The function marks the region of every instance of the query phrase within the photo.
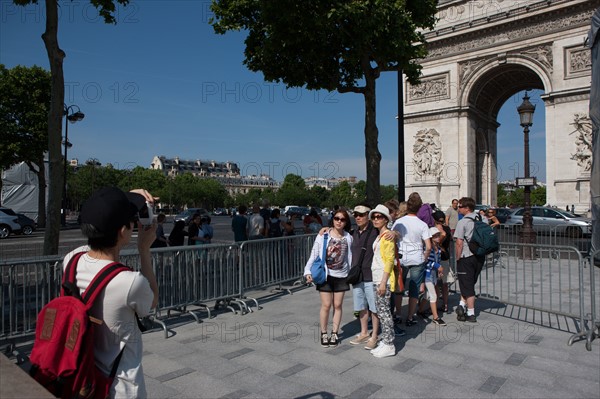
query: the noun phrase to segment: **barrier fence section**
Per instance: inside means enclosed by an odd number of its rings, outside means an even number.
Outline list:
[[[4,343],[4,339],[11,339],[15,341],[33,336],[35,332],[35,326],[38,314],[41,310],[50,300],[59,295],[62,275],[62,259],[58,257],[44,257],[44,258],[27,261],[14,261],[0,263],[0,277],[1,281],[0,292],[0,345]]]
[[[193,246],[157,248],[151,250],[153,266],[159,288],[159,300],[154,320],[161,325],[167,338],[167,326],[161,319],[170,317],[171,311],[190,314],[199,322],[198,316],[186,307],[197,306],[208,313],[209,319],[211,315],[207,302],[230,301],[235,302],[241,295],[239,282],[241,278],[240,274],[239,261],[240,247],[236,244],[210,244]],[[137,271],[140,267],[139,258],[137,251],[124,251],[120,258],[121,262]]]
[[[300,235],[287,237],[246,241],[240,245],[240,273],[242,277],[240,283],[240,289],[243,299],[249,291],[275,287],[281,290],[285,284],[297,282],[303,277],[304,268],[314,242],[315,235]]]
[[[498,254],[492,254],[487,257],[478,281],[478,291],[481,297],[498,302],[577,319],[579,330],[586,330],[592,326],[597,316],[598,299],[595,295],[595,285],[599,283],[594,268],[590,267],[579,251],[573,247],[550,245],[536,245],[512,243],[502,243]],[[531,259],[523,259],[523,253],[535,254]]]

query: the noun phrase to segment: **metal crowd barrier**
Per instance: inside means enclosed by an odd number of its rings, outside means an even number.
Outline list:
[[[216,303],[215,307],[223,305],[233,312],[247,313],[253,311],[247,302],[252,300],[258,309],[258,300],[244,296],[250,291],[270,287],[281,289],[287,283],[300,280],[314,240],[314,234],[252,241],[241,244],[217,244],[194,246],[158,248],[151,250],[153,266],[159,287],[159,302],[152,320],[161,325],[166,337],[168,333],[165,319],[169,318],[172,311],[189,314],[199,323],[198,309],[187,309],[193,306],[207,312],[210,319],[211,313],[207,303]],[[37,314],[50,300],[59,295],[62,278],[62,255],[30,260],[0,262],[0,346],[21,339],[30,339],[34,336]],[[137,271],[140,267],[137,249],[121,251],[120,261]]]
[[[45,305],[53,298],[59,295],[62,275],[62,259],[57,257],[46,257],[28,261],[13,261],[0,263],[0,345],[8,338],[17,341],[33,336],[35,332],[35,326],[38,314]]]
[[[283,290],[286,283],[298,283],[303,276],[304,268],[314,242],[315,235],[296,236],[246,241],[240,245],[240,273],[241,277],[240,284],[240,290],[242,298],[246,298],[246,294],[250,291],[274,287],[278,290]],[[255,303],[258,308],[256,299],[247,298]]]
[[[159,248],[151,250],[153,266],[159,288],[159,301],[153,320],[162,326],[166,339],[168,332],[163,317],[169,318],[171,311],[189,314],[199,323],[199,317],[187,307],[196,306],[208,313],[208,318],[211,318],[211,312],[206,303],[225,301],[229,303],[237,304],[242,312],[243,303],[238,299],[241,295],[239,288],[240,273],[239,268],[239,261],[240,247],[235,244],[212,244],[208,245]],[[138,251],[123,251],[120,261],[136,270],[140,269]],[[236,312],[234,308],[227,306],[231,311]]]
[[[589,329],[596,324],[598,303],[599,299],[595,296],[595,284],[599,283],[593,267],[589,267],[587,261],[575,247],[552,245],[537,245],[514,243],[502,243],[499,253],[488,255],[478,281],[478,291],[480,296],[490,300],[538,311],[567,317],[578,321],[578,328],[584,330],[570,338],[569,345],[580,335],[588,336]],[[523,253],[529,254],[532,259],[523,259]],[[590,343],[587,349],[591,350]]]

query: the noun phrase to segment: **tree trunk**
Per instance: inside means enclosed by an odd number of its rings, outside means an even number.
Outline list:
[[[44,255],[58,254],[58,249],[60,230],[62,187],[63,183],[63,160],[61,152],[62,126],[62,121],[64,110],[64,88],[63,61],[65,54],[58,46],[58,5],[56,0],[46,0],[46,30],[42,36],[47,52],[50,66],[52,83],[51,88],[51,101],[48,119],[49,179],[49,188],[47,214],[47,225],[44,238]]]
[[[367,202],[373,207],[381,201],[380,178],[380,171],[381,155],[378,149],[378,130],[376,122],[376,78],[370,70],[365,73],[365,88],[364,92],[365,106],[365,126],[364,130],[365,140],[366,176],[367,176],[366,185]]]
[[[38,181],[38,219],[37,223],[39,227],[46,228],[46,185],[45,170],[44,157],[42,156],[38,164],[38,169],[37,173]]]

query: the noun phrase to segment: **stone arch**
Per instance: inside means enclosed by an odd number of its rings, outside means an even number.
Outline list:
[[[552,91],[550,80],[546,69],[537,62],[521,56],[514,56],[499,64],[496,60],[487,62],[471,74],[460,97],[461,107],[469,109],[469,118],[475,132],[475,177],[474,182],[476,202],[493,204],[497,203],[497,189],[492,182],[497,180],[498,176],[497,163],[497,130],[499,126],[497,119],[499,110],[510,97],[524,90],[539,89],[548,92]]]
[[[513,95],[527,89],[541,89],[545,114],[547,203],[559,206],[575,203],[584,210],[589,204],[589,173],[572,158],[578,150],[573,124],[575,119],[588,113],[591,69],[590,51],[581,44],[589,30],[589,22],[598,5],[588,0],[572,0],[538,1],[533,8],[521,2],[501,1],[494,3],[495,7],[477,7],[472,0],[440,0],[438,5],[439,19],[434,29],[425,33],[428,54],[421,62],[423,72],[419,86],[406,85],[404,104],[405,133],[404,137],[405,159],[409,160],[415,156],[414,144],[420,131],[431,128],[440,133],[443,166],[453,166],[434,174],[423,175],[406,163],[405,179],[407,191],[419,191],[423,197],[436,203],[449,204],[452,198],[470,196],[484,203],[496,205],[498,111]],[[514,177],[502,175],[502,180]],[[515,154],[515,161],[523,156]]]

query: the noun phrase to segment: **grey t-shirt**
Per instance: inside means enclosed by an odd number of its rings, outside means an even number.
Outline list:
[[[448,226],[452,229],[456,229],[457,224],[459,220],[458,217],[458,211],[456,210],[451,206],[446,210],[446,216],[448,216]]]
[[[463,258],[468,257],[473,255],[469,248],[467,240],[469,240],[472,236],[474,228],[474,221],[478,215],[474,212],[465,215],[461,220],[458,221],[454,235],[454,238],[464,240],[463,242],[462,253],[461,257]]]

